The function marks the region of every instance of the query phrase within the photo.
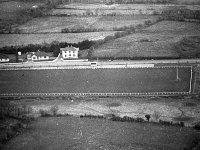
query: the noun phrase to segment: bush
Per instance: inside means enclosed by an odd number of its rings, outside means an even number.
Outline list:
[[[58,111],[58,106],[52,106],[50,110],[54,116],[56,116]]]
[[[199,130],[200,130],[200,122],[198,123],[194,126],[194,129]]]
[[[155,120],[156,121],[158,121],[161,116],[160,112],[156,111],[155,110],[152,116]]]
[[[40,109],[39,112],[41,115],[41,117],[47,117],[52,116],[45,110]]]
[[[150,120],[151,116],[152,115],[149,114],[145,115],[145,117],[147,120],[148,122]]]

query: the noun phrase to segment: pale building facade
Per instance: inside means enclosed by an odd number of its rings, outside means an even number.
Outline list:
[[[70,46],[72,47],[67,47],[59,49],[61,50],[61,54],[63,59],[78,59],[78,54],[79,48],[74,47]]]
[[[36,61],[40,60],[39,61],[49,60],[50,58],[50,57],[47,53],[39,51],[35,52],[31,52],[27,54],[27,59],[29,60]]]
[[[8,56],[4,54],[0,54],[0,63],[3,63],[11,61],[10,60]]]

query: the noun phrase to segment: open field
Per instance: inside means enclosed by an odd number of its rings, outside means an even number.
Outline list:
[[[101,69],[67,69],[27,70],[1,70],[0,79],[0,94],[7,94],[40,93],[140,93],[163,92],[189,92],[191,89],[190,85],[191,71],[191,67],[182,67],[178,69],[180,81],[176,82],[177,76],[177,69],[173,67],[169,68],[123,68]]]
[[[183,22],[169,21],[163,21],[151,26],[144,29],[140,32],[129,35],[104,44],[95,50],[94,48],[93,57],[111,57],[115,58],[126,57],[155,57],[153,58],[160,57],[169,57],[174,58],[179,57],[179,54],[175,48],[176,43],[183,39],[181,38],[192,36],[200,36],[200,24],[194,23]]]
[[[161,150],[159,149],[172,150],[179,150],[185,148],[189,148],[193,140],[199,138],[199,133],[191,129],[187,128],[154,125],[152,124],[131,123],[117,122],[113,122],[108,120],[100,119],[75,118],[73,117],[55,117],[49,118],[41,118],[37,121],[30,125],[28,131],[11,140],[4,148],[6,150],[30,150],[41,149],[45,150],[54,149],[65,149],[72,150],[76,149],[81,150],[113,149],[113,150],[124,149],[128,150],[135,149],[145,150],[148,149]]]
[[[54,41],[62,42],[75,43],[81,42],[85,40],[94,40],[103,39],[107,36],[110,35],[114,35],[115,31],[110,31],[108,32],[97,32],[79,33],[61,33],[43,34],[0,34],[0,47],[9,46],[16,46],[32,44],[41,44],[47,42],[45,43],[50,43]]]
[[[26,33],[34,33],[51,32],[61,32],[61,29],[67,28],[71,28],[75,26],[89,27],[93,23],[98,21],[99,17],[46,17],[44,18],[36,18],[22,25],[17,27],[17,28],[21,30],[21,32]]]
[[[85,28],[89,28],[107,30],[113,30],[114,27],[121,27],[133,25],[135,26],[139,24],[144,24],[145,21],[150,20],[152,21],[150,22],[155,22],[158,18],[158,16],[137,15],[135,16],[127,15],[129,16],[106,16],[81,17],[50,17],[40,18],[36,18],[24,24],[17,27],[23,33],[34,33],[53,32],[61,32],[62,29],[67,28],[69,29],[74,28],[80,28],[84,27]]]
[[[178,8],[196,10],[200,10],[200,6],[198,5],[177,5],[171,4],[167,5],[157,4],[119,4],[108,5],[102,4],[88,4],[74,3],[76,4],[62,5],[58,6],[57,9],[54,9],[50,12],[48,13],[51,15],[85,15],[89,12],[94,15],[104,15],[108,14],[125,15],[145,14],[161,14],[162,12],[163,11],[169,9],[176,9],[178,6]]]
[[[8,1],[6,2],[0,2],[0,28],[2,24],[3,25],[7,23],[13,23],[17,22],[20,17],[23,17],[22,14],[23,16],[22,12],[27,9],[29,9],[33,6],[36,5],[40,5],[44,3],[40,1],[34,2],[36,1],[32,2],[26,2],[12,1]]]
[[[133,15],[129,15],[125,16],[104,16],[98,19],[98,21],[94,22],[91,26],[91,27],[99,29],[110,30],[111,30],[115,27],[119,28],[120,27],[128,26],[132,25],[135,26],[139,24],[145,24],[145,20],[146,21],[150,20],[152,22],[156,22],[157,19],[158,21],[158,16],[146,15],[139,15],[131,16]]]

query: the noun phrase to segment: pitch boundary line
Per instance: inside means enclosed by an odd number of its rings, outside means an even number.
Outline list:
[[[177,94],[182,95],[187,95],[191,93],[189,92],[149,92],[145,93],[10,93],[0,94],[0,96],[143,96],[147,95],[145,96],[160,95],[175,95]]]
[[[116,66],[118,67],[110,66],[112,67],[104,66],[99,66],[93,67],[89,66],[85,67],[65,67],[59,66],[55,66],[53,67],[41,67],[43,68],[35,67],[26,68],[24,67],[20,68],[16,67],[8,68],[0,68],[0,70],[46,70],[61,69],[69,69],[73,70],[78,69],[130,69],[128,68],[135,69],[157,69],[172,68],[190,68],[193,66],[157,66],[151,67],[143,66],[145,67],[139,66]]]
[[[190,84],[189,93],[193,92],[192,91],[192,86],[193,74],[193,69],[191,65],[190,78]]]

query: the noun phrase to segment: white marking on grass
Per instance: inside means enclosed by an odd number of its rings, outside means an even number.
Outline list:
[[[190,84],[189,93],[191,93],[192,89],[192,77],[193,79],[192,74],[192,67],[191,65],[191,69],[190,80]]]

